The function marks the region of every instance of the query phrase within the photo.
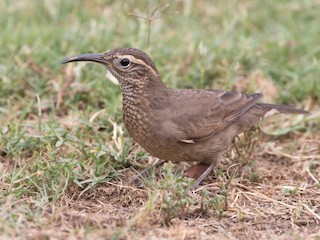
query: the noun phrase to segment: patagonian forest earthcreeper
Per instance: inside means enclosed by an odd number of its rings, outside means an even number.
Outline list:
[[[306,114],[306,111],[291,106],[263,103],[257,102],[263,95],[259,93],[249,94],[220,90],[174,89],[167,88],[162,81],[155,65],[151,58],[144,52],[138,49],[130,48],[118,48],[107,52],[98,54],[82,54],[68,58],[63,63],[82,61],[89,61],[99,63],[105,66],[120,83],[123,95],[123,119],[125,126],[132,137],[137,143],[153,156],[173,162],[185,161],[208,165],[207,169],[201,174],[192,188],[194,189],[213,169],[219,158],[230,145],[235,136],[258,123],[265,114],[271,110],[282,113]]]

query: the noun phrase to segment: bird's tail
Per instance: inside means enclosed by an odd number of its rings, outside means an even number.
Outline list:
[[[309,112],[302,109],[299,109],[293,106],[288,105],[274,104],[261,103],[257,103],[255,104],[263,108],[266,112],[270,111],[274,109],[275,111],[279,111],[280,113],[289,114],[309,114]]]

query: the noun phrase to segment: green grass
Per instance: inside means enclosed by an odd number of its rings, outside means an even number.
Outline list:
[[[144,158],[147,154],[133,146],[132,141],[123,127],[121,117],[121,90],[105,77],[105,68],[91,64],[61,65],[61,60],[74,54],[101,52],[123,46],[140,48],[151,54],[166,85],[181,88],[216,88],[231,89],[234,82],[241,77],[247,77],[258,69],[266,79],[271,79],[280,92],[274,100],[283,103],[305,106],[309,100],[319,105],[320,79],[320,48],[319,41],[320,31],[319,4],[317,0],[303,1],[232,1],[169,1],[170,6],[155,14],[161,16],[151,21],[150,35],[147,21],[132,14],[149,15],[149,9],[166,6],[167,1],[145,1],[79,0],[71,1],[55,0],[51,1],[31,0],[20,1],[2,0],[0,4],[0,79],[0,233],[9,236],[18,236],[21,229],[42,228],[52,221],[49,217],[43,217],[44,212],[54,211],[54,206],[59,205],[65,195],[74,193],[77,198],[96,191],[96,186],[121,179],[122,172],[130,166],[141,168],[139,160]],[[310,125],[304,129],[319,133],[319,124]],[[106,109],[92,120],[93,115],[102,109]],[[58,96],[62,96],[61,100],[57,106]],[[71,86],[63,87],[68,81]]]

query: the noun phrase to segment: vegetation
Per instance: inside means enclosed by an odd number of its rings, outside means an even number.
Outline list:
[[[165,1],[59,0],[48,1],[32,0],[1,0],[0,5],[0,79],[0,235],[4,238],[89,238],[138,239],[163,238],[178,239],[247,238],[258,239],[320,238],[320,78],[320,48],[319,41],[320,31],[319,4],[318,0],[300,1],[258,1],[248,0],[212,1],[198,0]],[[121,118],[121,90],[108,79],[102,66],[81,63],[61,65],[61,60],[74,54],[102,52],[121,46],[141,48],[152,56],[166,85],[179,88],[214,88],[263,93],[265,101],[296,105],[312,112],[309,116],[278,116],[270,118],[261,125],[261,134],[251,132],[237,138],[234,147],[209,179],[205,180],[201,188],[191,195],[187,192],[192,181],[182,176],[183,165],[166,164],[153,170],[149,177],[138,177],[138,184],[133,181],[140,171],[147,168],[155,160],[133,142],[124,127]]]

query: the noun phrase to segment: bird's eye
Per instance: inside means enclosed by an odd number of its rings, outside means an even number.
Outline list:
[[[125,58],[121,60],[120,63],[123,67],[124,65],[124,67],[129,65],[130,63],[129,59]]]

